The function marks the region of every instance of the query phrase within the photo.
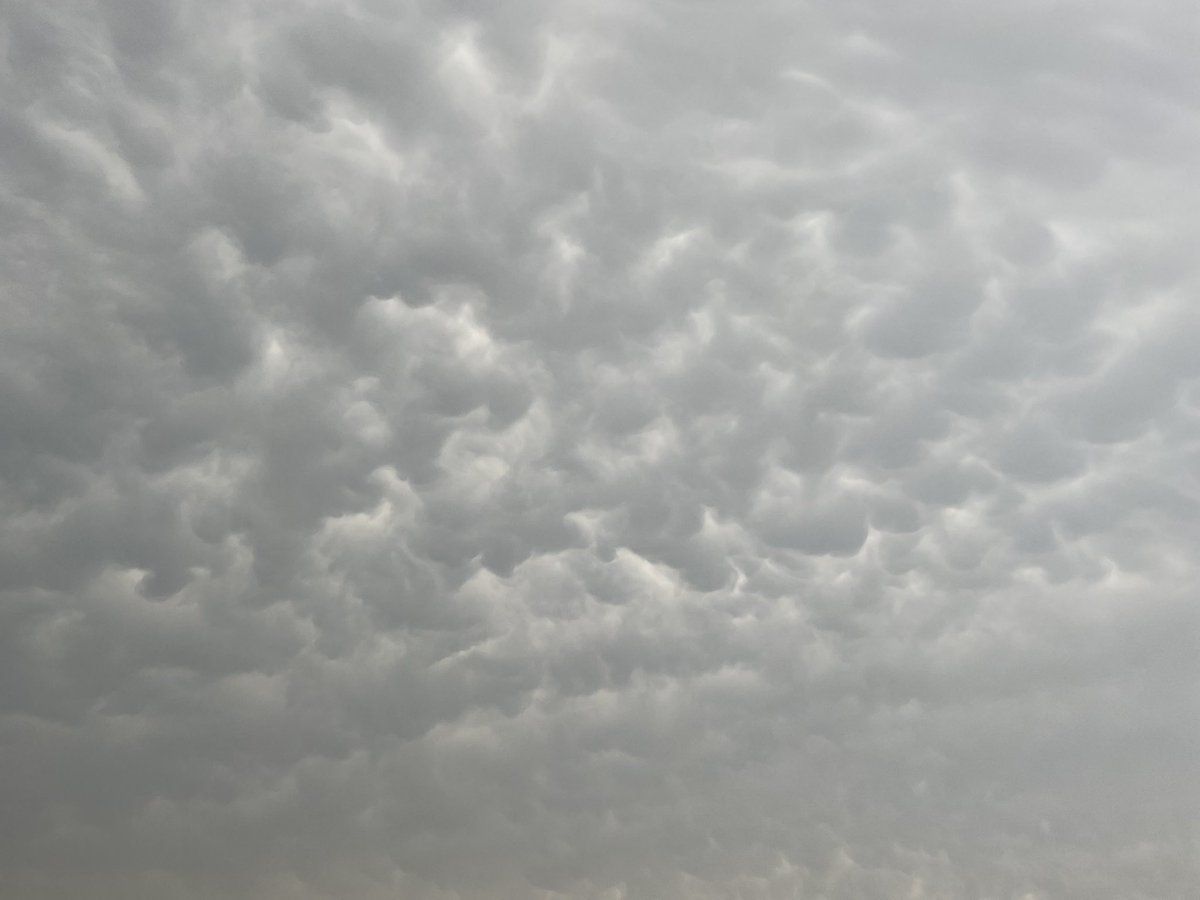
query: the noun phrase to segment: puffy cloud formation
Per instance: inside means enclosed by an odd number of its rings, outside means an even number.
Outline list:
[[[1200,798],[1200,337],[1197,181],[1200,177],[1200,21],[1185,2],[504,0],[11,0],[3,5],[0,257],[0,896],[17,900],[383,900],[809,898],[1182,899],[1196,892]]]

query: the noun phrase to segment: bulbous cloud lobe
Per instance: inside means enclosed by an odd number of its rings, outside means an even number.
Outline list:
[[[9,0],[3,6],[0,150],[0,897],[271,900],[561,898],[1185,898],[1197,883],[1200,524],[1200,317],[1197,313],[1198,23],[1186,4],[917,2],[553,2]]]

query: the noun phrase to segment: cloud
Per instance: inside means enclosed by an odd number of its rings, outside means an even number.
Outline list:
[[[0,392],[0,895],[24,898],[373,898],[1172,897],[1195,883],[1198,512],[1195,209],[1182,187],[1196,176],[1195,27],[1176,5],[920,3],[380,3],[17,3],[3,14]]]

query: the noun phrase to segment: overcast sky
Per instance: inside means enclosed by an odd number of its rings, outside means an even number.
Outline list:
[[[0,0],[0,898],[28,900],[1191,900],[1200,894],[1200,12],[1187,0]]]

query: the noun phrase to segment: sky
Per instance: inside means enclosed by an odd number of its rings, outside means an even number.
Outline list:
[[[1200,895],[1200,13],[1188,0],[120,0],[0,0],[0,899],[47,900],[1187,900]]]

